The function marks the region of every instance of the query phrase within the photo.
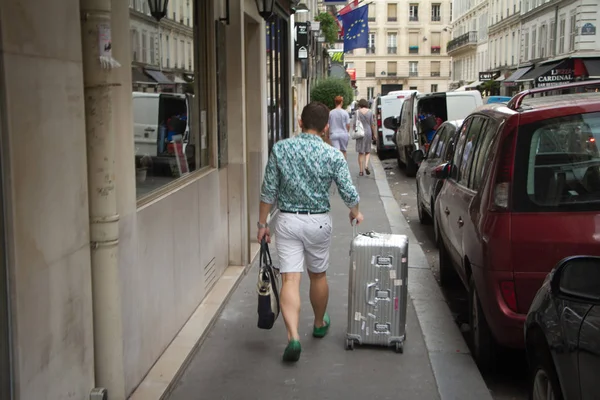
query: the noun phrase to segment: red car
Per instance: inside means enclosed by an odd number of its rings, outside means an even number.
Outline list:
[[[499,345],[515,348],[524,348],[524,322],[533,298],[547,275],[560,260],[573,255],[600,255],[600,154],[596,145],[600,135],[600,93],[579,93],[537,97],[531,96],[566,90],[581,91],[585,86],[600,87],[599,81],[521,92],[507,104],[495,104],[482,107],[466,118],[461,128],[452,160],[438,172],[439,178],[447,178],[434,207],[439,250],[441,283],[446,282],[456,272],[469,291],[470,319],[474,356],[482,369],[492,366]]]

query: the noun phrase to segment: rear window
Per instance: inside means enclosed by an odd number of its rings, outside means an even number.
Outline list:
[[[535,124],[525,125],[519,128],[516,157],[513,198],[513,210],[518,211],[535,211],[540,212],[563,211],[593,211],[600,210],[600,154],[597,141],[600,140],[600,113],[587,113],[545,120]]]

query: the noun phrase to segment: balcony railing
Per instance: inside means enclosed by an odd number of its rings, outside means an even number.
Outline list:
[[[375,77],[375,72],[366,72],[366,77]]]
[[[397,17],[395,16],[388,16],[387,19],[388,22],[395,22],[397,21]]]
[[[409,16],[409,21],[414,22],[418,22],[419,20],[419,19],[418,15],[414,15],[416,16]]]
[[[370,47],[367,47],[366,52],[366,54],[375,54],[376,50],[374,46]]]
[[[388,46],[387,51],[388,54],[397,54],[397,47],[392,47]]]
[[[419,76],[418,71],[410,71],[409,73],[409,77],[417,77]]]
[[[441,20],[441,16],[439,15],[432,15],[432,17],[431,21],[434,22],[440,22]]]
[[[395,77],[397,76],[397,72],[389,72],[388,71],[387,76],[391,77]]]
[[[432,77],[440,77],[441,75],[441,73],[439,71],[437,72],[432,71],[430,75]]]
[[[477,31],[471,31],[456,38],[448,42],[447,49],[448,52],[451,52],[460,48],[467,45],[473,44],[477,44]]]

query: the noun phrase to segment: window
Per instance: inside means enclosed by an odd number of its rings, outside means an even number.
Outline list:
[[[430,68],[431,69],[430,73],[432,77],[440,77],[441,75],[441,62],[439,61],[431,61]]]
[[[441,33],[439,32],[432,32],[431,35],[431,53],[434,54],[440,54],[441,50]]]
[[[148,45],[147,43],[148,39],[148,35],[146,31],[142,31],[141,39],[141,54],[140,61],[144,63],[148,63]]]
[[[566,21],[564,17],[560,20],[559,29],[559,47],[558,54],[561,54],[565,52],[565,37],[566,25]]]
[[[539,38],[539,57],[542,58],[546,57],[546,48],[548,39],[547,34],[547,27],[545,24],[540,27]]]
[[[368,42],[368,46],[366,50],[366,53],[369,54],[375,54],[376,50],[375,43],[376,45],[376,35],[373,33],[369,33]]]
[[[600,154],[597,143],[600,139],[600,113],[585,113],[564,117],[547,119],[530,125],[520,126],[519,131],[514,171],[521,171],[514,175],[513,205],[517,211],[530,212],[600,211]]]
[[[397,52],[397,33],[393,32],[395,33],[387,33],[388,50],[388,54],[396,54]]]
[[[549,31],[550,36],[548,52],[548,56],[554,56],[555,54],[556,48],[555,50],[556,42],[556,35],[555,31],[556,27],[556,23],[555,21],[551,21],[550,26],[550,33]]]
[[[184,40],[180,40],[179,46],[180,48],[179,53],[181,58],[179,62],[180,67],[183,69],[185,69],[185,59],[186,61],[185,52],[185,44]]]
[[[387,19],[388,21],[393,22],[397,21],[397,4],[393,3],[388,3],[387,8]]]
[[[481,134],[477,144],[474,157],[470,183],[469,187],[474,190],[478,190],[483,182],[484,177],[486,176],[487,160],[491,150],[494,146],[497,135],[496,133],[498,126],[496,122],[492,120],[487,120],[485,127]]]
[[[427,154],[427,159],[431,160],[435,160],[440,157],[437,151],[438,147],[443,147],[443,140],[440,138],[444,135],[445,131],[445,126],[441,126],[435,134],[428,151]],[[440,146],[440,141],[442,141],[442,143]]]
[[[418,11],[419,7],[418,4],[410,4],[409,7],[409,21],[411,21],[415,22],[419,20],[418,15]]]
[[[522,60],[525,61],[530,59],[529,54],[529,32],[526,32],[524,36],[524,56]]]
[[[536,59],[537,39],[537,30],[535,26],[532,28],[531,37],[531,59]]]
[[[432,84],[431,87],[430,91],[431,93],[435,93],[438,92],[438,84]]]
[[[155,24],[141,25],[145,30],[131,29],[131,46],[133,59],[146,65],[132,65],[132,98],[132,132],[128,133],[133,143],[134,154],[135,182],[136,196],[138,200],[146,201],[152,196],[162,195],[166,189],[170,189],[176,181],[209,165],[209,157],[213,149],[208,133],[212,131],[213,121],[207,117],[207,127],[195,120],[205,113],[211,115],[213,107],[206,104],[206,85],[205,74],[196,74],[198,80],[194,80],[193,70],[187,79],[179,70],[170,75],[160,70],[159,65],[169,68],[172,60],[183,66],[182,60],[185,55],[182,43],[190,42],[190,54],[186,56],[192,58],[193,51],[200,51],[201,47],[195,38],[214,34],[204,23],[178,32],[175,39],[173,35],[159,33]],[[135,5],[143,12],[147,11],[147,0],[137,0]],[[177,78],[181,79],[186,78],[189,84],[174,84]],[[139,15],[135,15],[130,18],[140,19]],[[201,55],[198,59],[205,60]]]
[[[575,49],[575,41],[577,33],[576,19],[576,15],[571,15],[570,20],[570,28],[569,47],[569,51],[574,51]]]
[[[374,97],[374,92],[375,88],[373,87],[367,87],[367,98],[369,99],[373,99]]]
[[[468,186],[472,163],[473,161],[474,151],[473,151],[476,146],[479,135],[484,126],[487,121],[483,117],[476,116],[472,118],[468,127],[468,131],[463,130],[461,133],[461,137],[459,143],[462,142],[462,147],[457,150],[459,150],[455,155],[454,161],[455,161],[454,165],[458,167],[456,174],[456,181],[463,186]]]
[[[419,33],[415,32],[410,32],[409,35],[409,54],[418,54],[419,52],[419,43],[418,39],[419,37]]]
[[[431,15],[431,21],[434,22],[440,22],[441,20],[441,4],[432,4]]]
[[[375,5],[374,3],[369,5],[368,14],[368,21],[372,22],[376,21],[376,3]]]
[[[416,86],[411,86],[410,85],[409,90],[418,90],[418,87]]]
[[[397,62],[395,61],[388,61],[387,64],[387,75],[390,76],[397,76]]]
[[[409,64],[409,76],[412,77],[418,77],[418,62],[416,61],[410,61]]]
[[[188,70],[193,70],[193,60],[192,43],[190,42],[188,42]]]
[[[530,4],[529,0],[523,0],[523,13],[527,13],[530,9],[529,4],[530,6]]]
[[[453,155],[452,170],[451,168],[450,178],[457,181],[459,176],[458,171],[461,164],[461,159],[464,147],[466,142],[466,138],[468,131],[468,129],[474,118],[467,118],[463,124],[458,135],[458,141],[455,148],[456,150]]]
[[[375,62],[366,62],[366,77],[375,77]]]

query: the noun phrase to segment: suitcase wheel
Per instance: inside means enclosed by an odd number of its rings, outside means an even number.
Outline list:
[[[353,339],[346,339],[346,343],[345,348],[347,350],[354,350],[354,345],[355,343]]]
[[[402,354],[404,350],[404,346],[402,342],[396,342],[395,345],[395,352],[401,354]]]

